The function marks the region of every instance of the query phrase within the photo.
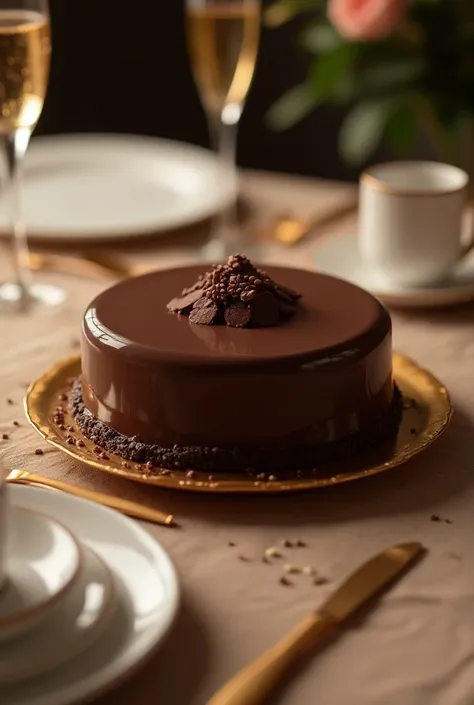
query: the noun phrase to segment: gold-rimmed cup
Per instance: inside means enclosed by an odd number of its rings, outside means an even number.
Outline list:
[[[360,180],[359,251],[363,263],[386,280],[396,285],[412,287],[436,284],[448,277],[461,259],[473,248],[474,240],[471,223],[466,243],[464,223],[467,202],[469,178],[466,172],[454,165],[425,161],[407,161],[386,163],[373,166],[363,172]]]

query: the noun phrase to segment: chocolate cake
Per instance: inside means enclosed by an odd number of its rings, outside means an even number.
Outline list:
[[[132,461],[169,469],[264,472],[306,470],[356,453],[395,436],[401,417],[401,397],[392,380],[391,318],[382,304],[368,293],[347,282],[317,273],[281,267],[270,267],[264,272],[239,255],[205,273],[201,265],[161,271],[122,281],[99,295],[85,311],[82,335],[82,377],[75,383],[70,408],[83,432],[99,446]]]

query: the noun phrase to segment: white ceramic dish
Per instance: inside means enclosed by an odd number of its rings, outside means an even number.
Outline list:
[[[37,676],[60,666],[88,649],[107,628],[117,606],[117,598],[112,573],[103,560],[89,548],[83,547],[83,565],[80,577],[73,590],[49,613],[47,618],[35,629],[20,637],[0,646],[0,686],[19,682]]]
[[[0,643],[17,636],[34,627],[48,616],[55,606],[65,600],[79,579],[82,556],[80,548],[75,538],[62,524],[51,518],[30,508],[11,506],[8,512],[9,516],[7,534],[6,558],[7,582],[0,597]]]
[[[237,185],[233,174],[221,165],[212,152],[189,144],[142,136],[102,134],[80,134],[42,137],[33,140],[25,158],[23,193],[25,216],[29,238],[55,243],[59,242],[72,244],[76,241],[112,241],[119,238],[132,238],[155,234],[194,223],[211,216],[236,199]],[[0,230],[6,231],[9,226],[8,193],[0,193]]]
[[[397,307],[416,308],[432,308],[466,303],[474,300],[474,259],[472,255],[461,262],[450,277],[446,281],[435,286],[404,287],[392,285],[381,277],[376,275],[361,261],[358,250],[356,237],[352,235],[341,235],[322,238],[317,244],[314,254],[314,262],[316,270],[350,281],[375,295],[388,305]]]
[[[1,701],[12,705],[70,705],[98,695],[117,684],[139,666],[164,639],[175,617],[179,599],[179,591],[176,573],[169,557],[161,547],[139,524],[97,504],[38,487],[11,486],[12,500],[25,506],[36,506],[62,522],[102,557],[112,570],[118,590],[118,605],[110,627],[87,652],[57,670],[24,683],[1,688]]]

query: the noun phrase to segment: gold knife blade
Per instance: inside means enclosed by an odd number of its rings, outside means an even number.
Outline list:
[[[111,495],[94,491],[42,476],[22,470],[12,470],[7,476],[7,482],[21,484],[36,485],[58,490],[93,501],[118,511],[134,518],[166,526],[174,526],[175,523],[172,515],[147,507],[135,502]]]
[[[325,603],[279,642],[234,677],[208,701],[208,705],[263,705],[270,694],[280,683],[290,667],[307,649],[316,645],[351,615],[395,581],[425,550],[420,542],[411,542],[390,547],[367,562],[350,575]]]

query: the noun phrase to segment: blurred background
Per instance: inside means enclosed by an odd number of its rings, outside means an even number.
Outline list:
[[[51,16],[53,39],[52,69],[46,103],[35,135],[76,132],[112,132],[146,134],[208,146],[208,137],[204,115],[191,74],[185,40],[184,3],[177,0],[96,0],[51,0]],[[338,158],[337,135],[345,112],[344,108],[321,107],[288,131],[276,132],[267,127],[265,116],[271,105],[289,88],[304,79],[311,58],[297,46],[298,30],[305,20],[301,17],[275,30],[264,27],[255,76],[239,131],[238,163],[243,167],[350,180],[356,178],[359,170],[348,167]],[[376,155],[377,160],[387,155],[383,147]],[[271,2],[264,0],[264,8]]]

